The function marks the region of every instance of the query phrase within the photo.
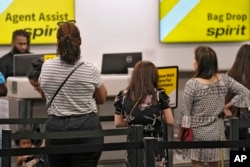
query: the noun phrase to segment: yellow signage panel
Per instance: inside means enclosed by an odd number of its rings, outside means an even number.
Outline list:
[[[175,108],[177,107],[178,97],[178,66],[167,66],[165,67],[158,67],[158,86],[159,88],[163,88],[168,96],[170,97],[170,104],[171,108]]]
[[[0,44],[10,44],[11,42],[12,32],[18,29],[24,29],[31,33],[31,44],[56,44],[56,34],[58,27],[56,22],[62,22],[75,19],[74,4],[74,0],[2,0],[0,6],[0,22],[1,24],[0,33],[2,36],[0,39]]]
[[[47,60],[56,58],[58,56],[55,54],[45,54],[44,57],[44,61],[48,61]]]
[[[182,0],[160,0],[160,41],[164,43],[187,42],[226,42],[245,41],[250,40],[250,1],[248,0]]]

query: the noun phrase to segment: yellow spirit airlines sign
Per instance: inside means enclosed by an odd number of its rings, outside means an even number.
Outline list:
[[[250,1],[248,0],[182,0],[160,0],[160,41],[164,43],[187,42],[224,42],[245,41],[250,40]]]
[[[0,0],[0,22],[1,24],[0,33],[2,36],[0,39],[0,44],[10,44],[11,42],[12,32],[18,29],[24,29],[31,33],[31,44],[52,44],[56,43],[56,34],[58,27],[56,22],[60,22],[75,19],[74,10],[74,0]]]

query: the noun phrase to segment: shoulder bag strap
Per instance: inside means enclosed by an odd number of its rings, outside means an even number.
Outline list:
[[[130,111],[129,115],[127,117],[127,124],[128,124],[131,119],[132,114],[136,106],[137,106],[141,99],[141,97],[140,97],[133,106],[131,110]],[[128,126],[129,125],[127,125],[127,126]]]
[[[81,63],[75,67],[65,79],[59,87],[54,95],[51,99],[48,105],[48,109],[50,107],[54,99],[62,87],[68,79],[74,72],[74,71],[80,67],[84,62]]]
[[[141,98],[142,97],[140,97],[133,106],[133,107],[130,112],[129,115],[130,116],[131,116],[135,108],[139,102]]]

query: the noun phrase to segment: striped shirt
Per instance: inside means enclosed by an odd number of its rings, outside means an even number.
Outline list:
[[[96,88],[100,87],[103,83],[100,73],[94,65],[85,61],[84,64],[79,67],[69,78],[62,87],[54,99],[47,111],[48,115],[65,116],[81,114],[84,114],[92,112],[97,112],[97,109],[95,99],[93,98],[93,94]],[[81,63],[79,60],[75,65],[69,65],[61,62],[59,56],[58,58],[47,60],[43,65],[39,80],[40,85],[45,95],[46,99],[46,105],[48,106],[52,98],[57,90],[66,78],[75,67]]]

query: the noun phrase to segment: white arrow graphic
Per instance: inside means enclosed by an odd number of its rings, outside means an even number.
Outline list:
[[[5,10],[6,9],[7,9],[9,5],[14,1],[12,0],[0,0],[0,16]]]
[[[161,37],[161,41],[177,26],[194,7],[198,4],[200,0],[180,0],[169,12],[169,13],[162,18],[160,22],[161,31],[160,35],[161,33],[160,39]]]

